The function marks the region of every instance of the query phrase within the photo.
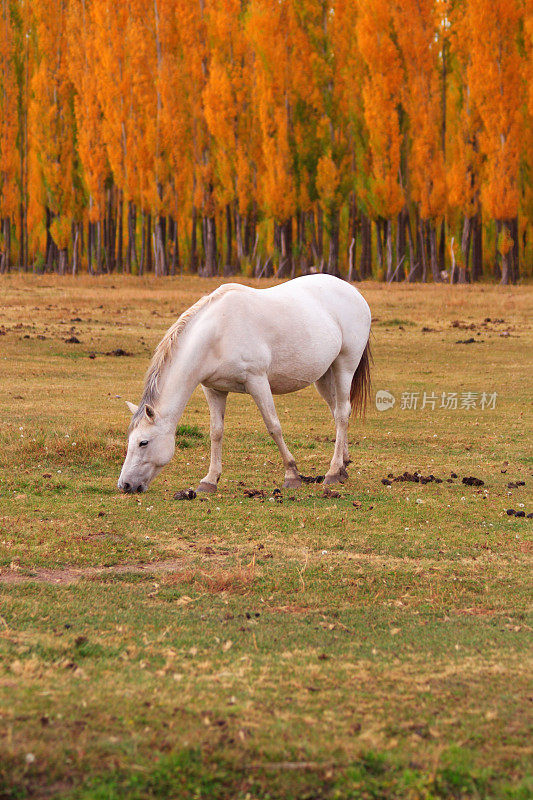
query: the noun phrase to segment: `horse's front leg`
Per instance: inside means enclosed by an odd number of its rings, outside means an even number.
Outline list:
[[[208,473],[201,481],[196,492],[216,493],[218,481],[220,477],[222,469],[222,444],[225,410],[227,398],[227,392],[222,392],[202,386],[205,395],[208,403],[210,414],[210,428],[211,450],[210,464]]]
[[[284,488],[298,488],[302,482],[294,458],[283,439],[281,425],[276,410],[267,376],[257,376],[248,380],[245,388],[255,401],[263,417],[266,427],[279,449],[285,469]]]

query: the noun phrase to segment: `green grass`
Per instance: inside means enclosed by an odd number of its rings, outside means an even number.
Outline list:
[[[200,501],[173,501],[175,490],[195,485],[208,469],[209,420],[202,392],[196,391],[177,430],[177,456],[145,495],[119,496],[115,485],[124,456],[129,415],[123,400],[139,398],[150,351],[177,314],[216,283],[187,278],[150,283],[147,279],[32,279],[4,276],[0,411],[3,419],[0,455],[0,798],[61,798],[65,800],[160,798],[380,800],[450,798],[525,800],[532,795],[529,709],[531,692],[530,519],[507,516],[507,507],[533,512],[527,414],[530,388],[525,346],[531,334],[530,292],[527,288],[384,286],[371,284],[363,289],[376,317],[374,390],[389,389],[398,400],[390,412],[369,411],[366,422],[352,421],[350,481],[332,498],[316,483],[284,492],[281,504],[270,494],[283,480],[282,464],[249,397],[231,395],[226,416],[223,474],[219,493]],[[328,410],[313,389],[276,399],[284,434],[303,475],[324,474],[333,450],[333,430]],[[401,410],[399,397],[405,392],[497,391],[496,410]],[[442,484],[383,483],[383,477],[416,470],[445,479]],[[457,345],[457,321],[483,331],[479,348]],[[66,345],[64,319],[75,317],[79,345]],[[463,486],[462,476],[482,477],[483,487]],[[103,355],[119,347],[133,354],[129,359]],[[245,497],[245,488],[263,489],[266,497]],[[505,324],[482,326],[486,316],[505,319]]]

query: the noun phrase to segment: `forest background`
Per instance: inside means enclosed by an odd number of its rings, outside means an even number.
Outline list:
[[[0,270],[132,273],[269,276],[287,277],[311,271],[326,271],[353,279],[459,281],[494,279],[509,283],[531,275],[533,265],[531,155],[533,148],[533,0],[134,0],[0,0]]]

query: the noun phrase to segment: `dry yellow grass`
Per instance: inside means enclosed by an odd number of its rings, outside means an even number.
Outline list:
[[[179,313],[221,282],[195,279],[67,278],[10,275],[1,279],[0,454],[0,787],[1,797],[122,798],[434,798],[526,798],[529,752],[526,709],[530,682],[530,520],[506,515],[507,507],[533,512],[530,401],[531,291],[529,287],[361,285],[374,314],[374,391],[385,388],[398,398],[393,410],[380,413],[371,407],[366,422],[352,421],[350,479],[336,497],[324,497],[321,486],[310,484],[276,502],[269,495],[284,477],[281,462],[249,397],[231,396],[227,413],[223,473],[219,494],[202,501],[173,501],[174,491],[196,484],[208,459],[208,414],[201,391],[195,393],[185,414],[176,457],[145,496],[125,497],[115,491],[130,419],[123,400],[137,400],[153,348]],[[328,410],[313,389],[276,399],[283,430],[303,474],[323,474],[331,457],[333,430]],[[497,392],[495,409],[400,409],[402,392],[469,392]],[[443,478],[443,484],[381,483],[387,475],[417,470]],[[482,478],[483,487],[462,485],[464,475]],[[262,489],[266,496],[246,497],[245,488]]]

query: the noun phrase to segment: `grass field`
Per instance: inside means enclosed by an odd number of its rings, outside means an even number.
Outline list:
[[[397,398],[393,409],[378,413],[373,403],[365,422],[352,420],[350,480],[331,497],[317,483],[284,492],[281,503],[271,493],[284,480],[281,461],[249,397],[231,395],[227,408],[223,471],[218,494],[191,501],[173,501],[174,491],[196,485],[205,472],[209,446],[207,408],[198,390],[183,416],[175,458],[145,495],[123,496],[116,491],[129,418],[124,399],[137,402],[151,351],[177,314],[218,283],[193,279],[1,277],[0,356],[0,798],[54,798],[115,800],[119,798],[344,799],[371,798],[531,798],[531,519],[507,515],[506,509],[533,513],[531,439],[531,291],[528,287],[365,285],[361,288],[373,311],[374,391],[387,390]],[[332,453],[333,429],[327,408],[313,388],[276,400],[286,439],[304,475],[325,474]],[[475,408],[440,409],[441,393],[477,393]],[[414,470],[444,482],[381,481]],[[417,409],[402,408],[401,394],[420,393]],[[480,408],[481,393],[497,394],[494,408]],[[481,487],[462,484],[470,475],[485,481]],[[265,496],[246,497],[246,489],[263,490]]]

